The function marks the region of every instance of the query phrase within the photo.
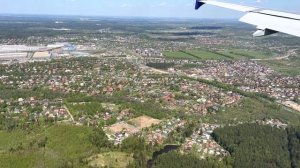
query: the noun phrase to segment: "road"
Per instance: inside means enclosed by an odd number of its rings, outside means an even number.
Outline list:
[[[285,55],[277,57],[274,57],[266,59],[252,59],[250,60],[257,61],[264,61],[277,60],[281,60],[289,58],[291,56],[295,55],[296,54],[296,50],[298,49],[292,49],[288,51]]]
[[[286,102],[282,102],[282,104],[297,111],[300,112],[300,105],[294,102],[290,101],[284,101]]]
[[[75,122],[73,115],[72,115],[67,107],[67,106],[64,105],[63,108],[65,108],[71,119],[74,124]]]

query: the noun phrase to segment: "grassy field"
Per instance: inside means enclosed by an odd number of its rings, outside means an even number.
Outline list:
[[[23,148],[28,148],[30,142],[34,140],[38,141],[39,138],[37,138],[38,133],[36,134],[25,134],[27,133],[21,130],[14,130],[16,131],[8,132],[4,131],[0,131],[0,167],[17,167],[15,168],[24,167],[34,167],[34,166],[39,164],[38,159],[41,154],[42,154],[42,150],[38,149],[30,149],[23,150]],[[17,152],[12,151],[17,149],[21,150]]]
[[[277,60],[265,61],[261,61],[261,63],[266,65],[271,68],[280,73],[287,75],[295,76],[300,75],[300,57],[294,57],[289,60]]]
[[[14,133],[4,131],[0,131],[0,151],[5,151],[10,149],[8,148],[15,148],[21,144],[28,142],[29,137],[25,132],[20,130],[17,130],[13,132]]]
[[[102,107],[101,103],[97,102],[88,102],[84,104],[77,104],[67,103],[66,105],[70,112],[77,121],[79,117],[83,115],[88,115],[93,116],[99,113],[102,113],[106,110]]]
[[[219,54],[204,50],[187,50],[189,51],[185,51],[167,52],[163,53],[165,57],[172,59],[184,59],[201,60],[222,60],[231,59],[231,58],[224,55]]]
[[[227,108],[225,108],[215,114],[208,115],[205,119],[207,122],[227,124],[241,122],[252,122],[258,120],[260,120],[266,118],[273,118],[280,119],[280,120],[292,125],[299,125],[300,117],[300,113],[287,109],[285,107],[277,105],[274,103],[263,102],[255,99],[249,98],[245,98],[238,104],[233,107]]]
[[[28,150],[20,152],[8,153],[0,153],[0,167],[3,168],[23,168],[28,167],[32,168],[37,167],[44,167],[43,160],[41,156],[43,155],[43,151],[39,149],[35,150]]]
[[[188,50],[190,51],[185,51],[188,53],[195,56],[197,58],[203,60],[226,60],[231,59],[233,58],[224,54],[219,54],[221,53],[214,52],[203,50]]]
[[[93,133],[92,128],[85,127],[81,126],[63,125],[56,125],[46,130],[46,135],[48,139],[47,145],[46,146],[47,151],[49,155],[52,155],[52,158],[61,158],[57,160],[62,163],[66,161],[71,161],[75,163],[78,162],[78,158],[89,156],[93,151],[95,147],[93,146],[89,140],[89,135]]]
[[[276,57],[278,54],[266,51],[259,51],[240,49],[226,49],[228,50],[219,51],[217,52],[226,55],[233,58],[234,59],[268,59],[266,58]]]
[[[109,152],[107,153],[95,155],[91,157],[88,159],[89,163],[90,166],[95,167],[101,167],[118,168],[126,168],[126,167],[129,163],[133,162],[133,159],[131,154],[129,154],[121,152]]]
[[[23,131],[18,130],[10,132],[0,131],[0,137],[1,141],[0,142],[1,147],[0,154],[0,167],[12,167],[16,168],[31,167],[46,167],[51,168],[62,167],[66,167],[66,165],[72,165],[75,167],[82,167],[80,163],[80,159],[85,158],[91,156],[94,152],[97,147],[93,146],[89,140],[89,135],[93,132],[90,128],[81,126],[61,125],[56,125],[40,131],[32,133],[26,133]],[[43,146],[43,141],[45,145],[45,149]]]
[[[265,51],[243,50],[245,49],[234,49],[224,50],[216,52],[206,51],[208,50],[194,49],[196,50],[181,51],[169,52],[165,52],[163,53],[165,57],[172,59],[183,59],[202,60],[221,60],[240,59],[263,59],[273,57],[274,57],[278,54]]]
[[[164,52],[163,54],[166,58],[175,59],[196,59],[195,57],[188,54],[184,53],[180,51],[176,51],[178,52]]]

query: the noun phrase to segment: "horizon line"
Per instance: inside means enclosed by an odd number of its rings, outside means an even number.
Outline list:
[[[36,17],[40,16],[45,17],[67,17],[65,18],[72,17],[77,17],[80,19],[86,19],[83,17],[98,18],[117,18],[115,19],[122,18],[129,18],[146,19],[176,19],[185,20],[183,19],[190,20],[237,20],[238,18],[239,17],[235,18],[212,18],[190,17],[176,17],[158,16],[130,16],[106,15],[85,15],[61,14],[31,14],[13,13],[0,13],[0,17],[11,16],[27,16]]]

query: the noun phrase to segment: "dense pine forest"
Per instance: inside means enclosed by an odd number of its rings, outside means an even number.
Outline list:
[[[300,167],[300,128],[296,129],[297,128],[292,128],[288,129],[288,135],[289,143],[288,147],[290,152],[290,155],[292,163],[292,168],[296,168]]]
[[[159,157],[158,158],[154,164],[153,168],[222,168],[229,167],[230,164],[225,162],[220,162],[214,158],[210,158],[208,159],[202,160],[197,157],[192,155],[193,154],[187,155],[183,155],[177,152],[169,152],[171,153],[164,154]]]
[[[213,135],[217,142],[230,152],[234,160],[233,167],[261,167],[268,168],[266,167],[275,168],[286,168],[291,167],[295,168],[299,166],[300,138],[299,129],[294,128],[290,128],[287,130],[279,129],[268,126],[263,126],[255,124],[245,124],[240,126],[222,128],[215,130]]]
[[[242,124],[244,125],[232,126],[228,126],[223,128],[219,128],[214,131],[213,136],[216,141],[227,150],[230,152],[231,156],[223,159],[223,161],[216,161],[212,158],[202,160],[192,155],[183,155],[178,152],[173,152],[159,156],[154,165],[155,168],[183,168],[214,167],[223,167],[246,168],[260,167],[261,168],[296,168],[300,167],[300,128],[289,128],[285,130],[263,125],[253,124]]]

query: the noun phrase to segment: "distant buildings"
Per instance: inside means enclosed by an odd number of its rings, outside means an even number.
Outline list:
[[[14,59],[20,60],[27,59],[32,56],[35,52],[42,51],[46,49],[44,46],[40,47],[41,46],[35,46],[17,45],[0,45],[0,60],[16,60]]]
[[[162,52],[156,49],[151,49],[153,48],[147,49],[143,49],[139,48],[135,50],[136,54],[143,55],[141,56],[147,57],[154,56],[159,57],[163,57],[163,56]]]
[[[76,50],[76,46],[73,45],[69,43],[56,43],[54,44],[50,44],[46,46],[37,46],[17,45],[0,45],[0,61],[2,62],[17,61],[24,62],[30,60],[46,60],[55,57],[66,56],[70,56],[70,52],[74,52]],[[83,54],[79,54],[82,55],[88,55],[85,53]],[[76,53],[74,53],[74,55],[79,55]]]
[[[300,76],[284,76],[265,66],[258,63],[259,62],[242,60],[236,61],[214,61],[210,60],[204,62],[204,66],[202,68],[176,69],[175,73],[181,72],[186,75],[189,75],[190,77],[208,79],[217,80],[217,81],[231,85],[239,86],[239,90],[240,89],[247,92],[262,93],[269,95],[277,100],[286,101],[291,101],[295,99],[300,93],[299,85],[300,81]]]

